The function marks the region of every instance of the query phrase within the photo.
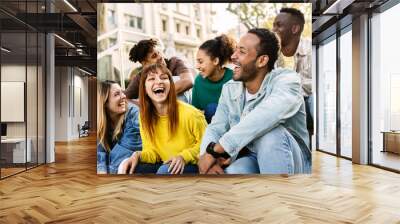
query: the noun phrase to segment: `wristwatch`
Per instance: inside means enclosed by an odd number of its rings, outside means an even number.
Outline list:
[[[206,150],[206,152],[213,156],[215,158],[217,158],[222,157],[226,159],[230,158],[230,156],[227,152],[221,153],[216,152],[215,153],[214,148],[216,144],[215,142],[210,142],[207,147]]]

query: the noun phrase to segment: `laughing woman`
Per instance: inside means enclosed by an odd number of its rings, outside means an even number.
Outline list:
[[[163,64],[154,64],[144,68],[141,77],[139,91],[140,113],[140,132],[142,136],[143,144],[143,151],[134,153],[130,159],[131,165],[130,173],[134,172],[136,165],[140,162],[142,166],[143,163],[158,164],[157,170],[156,174],[169,174],[198,173],[197,165],[201,140],[207,124],[203,114],[198,110],[190,105],[177,100],[174,84],[170,71]]]
[[[122,161],[130,157],[134,151],[141,150],[142,146],[142,143],[139,131],[138,113],[139,113],[137,106],[127,103],[126,97],[118,83],[113,81],[105,81],[98,84],[98,127],[97,138],[98,142],[97,147],[97,174],[104,174],[108,173],[113,174],[117,173],[118,169]]]
[[[221,35],[213,39],[208,40],[201,45],[197,53],[197,60],[196,67],[199,71],[199,75],[196,77],[192,92],[192,105],[201,110],[204,111],[207,122],[210,123],[212,118],[215,113],[223,85],[227,82],[232,79],[233,71],[225,66],[230,60],[231,56],[235,50],[236,44],[234,40],[225,35]]]

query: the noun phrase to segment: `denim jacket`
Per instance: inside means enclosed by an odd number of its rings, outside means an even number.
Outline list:
[[[252,141],[264,135],[279,125],[283,125],[292,135],[295,138],[303,152],[310,158],[311,153],[308,147],[309,141],[308,133],[306,127],[306,117],[304,101],[301,91],[301,79],[297,72],[290,70],[281,68],[277,68],[268,73],[264,79],[254,99],[245,104],[245,89],[242,82],[232,80],[226,83],[223,87],[217,110],[203,137],[200,154],[204,154],[207,146],[210,142],[219,142],[225,150],[231,157],[234,162],[240,150],[245,147],[252,149]]]
[[[123,127],[123,131],[118,141],[112,144],[109,154],[101,144],[97,143],[97,172],[105,172],[113,174],[116,174],[121,161],[131,156],[134,151],[140,151],[142,148],[142,143],[139,128],[139,123],[138,119],[139,115],[139,111],[137,106],[133,104],[128,104],[128,109],[125,115],[125,119]]]

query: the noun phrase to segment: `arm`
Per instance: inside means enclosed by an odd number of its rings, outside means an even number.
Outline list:
[[[154,164],[161,161],[161,159],[153,148],[144,143],[143,145],[143,149],[140,155],[140,161],[144,163],[149,163]]]
[[[255,139],[263,135],[297,113],[303,102],[303,98],[300,91],[301,85],[299,76],[293,72],[289,72],[288,74],[278,77],[270,95],[256,106],[254,110],[253,110],[236,125],[229,130],[219,141],[225,151],[229,153],[232,157],[237,155],[240,150]]]
[[[175,83],[175,89],[177,93],[178,94],[179,94],[188,90],[193,87],[193,76],[191,72],[184,72],[179,74],[180,78],[181,79],[176,82]]]
[[[122,135],[112,149],[110,153],[111,157],[110,172],[112,173],[116,172],[121,162],[125,159],[130,157],[134,151],[142,150],[142,141],[140,136],[138,118],[138,110],[137,106],[130,105],[126,114],[125,122]]]
[[[97,145],[97,173],[100,174],[106,174],[107,172],[107,162],[108,156],[106,151],[103,146],[99,143]]]
[[[140,132],[142,137],[143,145],[143,149],[140,155],[140,161],[146,163],[151,163],[153,164],[158,162],[162,160],[161,159],[158,155],[156,151],[155,146],[154,147],[150,138],[144,130],[142,125],[140,125]]]
[[[311,65],[312,57],[310,53],[302,58],[302,64],[297,66],[301,66],[300,74],[301,78],[302,86],[303,90],[307,96],[312,94],[312,69]]]
[[[191,163],[193,164],[197,164],[199,157],[199,152],[201,140],[202,138],[207,125],[204,115],[200,113],[202,112],[198,112],[197,115],[190,120],[190,129],[188,134],[192,134],[195,139],[195,143],[189,148],[186,149],[179,153],[183,158],[185,162],[185,164]]]
[[[177,75],[181,78],[179,80],[175,82],[175,89],[177,93],[178,94],[179,94],[193,87],[193,76],[194,76],[192,72],[185,64],[182,60],[176,57],[172,57],[170,60],[169,65],[168,67],[173,75]]]
[[[228,117],[229,113],[227,104],[226,103],[229,99],[229,95],[227,89],[229,84],[225,84],[223,87],[216,112],[211,122],[206,129],[206,130],[203,137],[200,148],[200,155],[201,155],[205,154],[206,150],[207,147],[210,142],[218,142],[221,137],[224,134],[228,131],[230,127]]]

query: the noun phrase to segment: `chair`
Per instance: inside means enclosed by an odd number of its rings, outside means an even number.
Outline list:
[[[89,121],[85,121],[85,122],[81,127],[78,123],[78,128],[79,138],[83,137],[87,137],[89,135],[89,131],[90,127]]]

